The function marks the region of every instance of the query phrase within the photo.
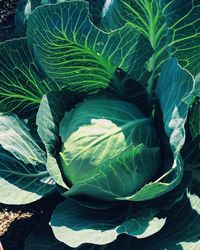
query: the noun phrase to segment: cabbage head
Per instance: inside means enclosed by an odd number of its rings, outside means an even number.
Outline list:
[[[133,104],[127,102],[103,97],[95,99],[89,99],[82,102],[69,112],[66,112],[60,124],[59,132],[62,139],[62,146],[60,154],[60,166],[66,179],[72,187],[68,192],[69,194],[85,194],[92,197],[107,200],[112,200],[118,197],[123,197],[131,195],[154,178],[159,167],[160,163],[160,159],[159,144],[156,131],[153,123],[153,119],[145,117],[141,111]]]

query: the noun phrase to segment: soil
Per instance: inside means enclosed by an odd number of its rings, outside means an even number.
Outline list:
[[[9,38],[9,34],[12,30],[14,25],[14,15],[16,7],[16,4],[18,0],[0,0],[0,30],[4,31],[2,32],[0,32],[0,41],[3,41]]]
[[[15,206],[13,205],[6,205],[0,204],[0,239],[3,246],[4,250],[24,250],[24,243],[26,238],[37,223],[40,220],[45,216],[50,215],[55,207],[62,198],[56,193],[52,195],[44,198],[36,202],[26,205]]]

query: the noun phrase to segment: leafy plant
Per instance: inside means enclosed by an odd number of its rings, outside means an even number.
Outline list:
[[[30,1],[19,1],[20,7],[16,13],[16,21],[20,24],[14,36],[26,35],[0,44],[0,137],[0,202],[8,204],[26,204],[56,192],[63,197],[62,202],[58,203],[51,217],[45,218],[27,239],[25,249],[64,249],[136,249],[143,249],[148,245],[150,249],[198,248],[200,231],[199,224],[199,185],[195,184],[199,174],[199,108],[198,53],[199,20],[196,16],[200,7],[197,1],[149,1],[100,1],[97,6],[95,1],[86,2],[81,0],[63,1]]]

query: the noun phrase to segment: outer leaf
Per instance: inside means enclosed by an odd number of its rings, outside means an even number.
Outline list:
[[[167,35],[170,49],[170,53],[177,58],[182,67],[186,68],[191,73],[195,76],[199,73],[200,63],[200,45],[199,41],[200,37],[200,19],[198,18],[198,14],[200,10],[200,4],[198,0],[184,0],[180,1],[162,0],[161,3],[161,7],[163,10],[163,14],[166,20],[167,26],[169,31]]]
[[[55,189],[55,186],[54,182],[49,175],[44,165],[40,165],[34,166],[30,164],[26,164],[23,162],[18,160],[7,151],[5,151],[0,148],[0,203],[19,205],[17,204],[26,204],[37,200]]]
[[[41,250],[72,250],[75,248],[72,248],[57,240],[53,234],[51,227],[48,225],[47,221],[40,221],[36,226],[31,233],[26,239],[25,246],[24,250],[36,250],[34,249]],[[88,244],[84,244],[77,248],[74,249],[79,250],[125,250],[123,249],[129,250],[133,250],[133,245],[135,250],[138,248],[136,248],[137,240],[133,241],[134,240],[130,241],[131,240],[124,235],[122,237],[120,236],[113,242],[109,244],[101,246],[99,245]]]
[[[67,110],[67,106],[66,97],[67,93],[63,92],[51,92],[48,94],[43,96],[37,115],[36,121],[38,128],[38,133],[40,137],[45,145],[47,150],[47,152],[53,152],[58,144],[60,140],[59,137],[59,124],[64,115],[65,111]]]
[[[17,111],[22,114],[25,111],[34,109],[40,102],[42,96],[53,88],[57,88],[59,87],[55,84],[52,85],[52,81],[50,81],[44,78],[36,64],[32,49],[29,43],[26,38],[21,38],[8,41],[1,44],[0,49],[0,112]]]
[[[16,4],[17,5],[16,8],[15,18],[14,25],[14,30],[12,34],[12,37],[17,37],[24,36],[26,32],[26,16],[25,11],[28,1],[29,0],[18,0]]]
[[[193,104],[193,106],[188,118],[189,122],[189,129],[185,146],[183,149],[182,153],[185,163],[185,167],[189,170],[193,172],[193,177],[200,182],[200,99],[197,98]]]
[[[56,182],[60,185],[66,188],[66,184],[64,182],[62,178],[61,172],[59,168],[56,159],[53,157],[59,152],[60,148],[59,128],[59,124],[64,115],[66,110],[72,108],[74,104],[76,99],[77,103],[81,97],[74,98],[74,94],[67,91],[61,92],[51,92],[48,94],[43,96],[37,115],[36,121],[38,128],[38,133],[40,137],[45,145],[47,152],[47,168],[49,172]]]
[[[196,75],[195,80],[195,93],[197,97],[200,97],[200,72]]]
[[[189,121],[190,131],[193,139],[194,138],[199,137],[200,135],[200,98],[198,98],[193,104],[193,106],[190,117],[189,116]]]
[[[121,68],[130,74],[136,79],[142,82],[146,81],[146,74],[145,63],[152,53],[151,47],[147,40],[140,33],[128,25],[117,31],[110,33],[106,33],[98,29],[90,21],[87,1],[76,1],[65,2],[55,5],[45,6],[37,9],[30,17],[28,21],[28,36],[34,45],[37,56],[41,66],[47,74],[58,82],[63,86],[80,91],[91,92],[96,92],[98,89],[107,87],[111,79],[115,81],[115,71],[117,67]]]
[[[21,120],[15,115],[9,114],[11,115],[1,115],[0,118],[0,145],[11,153],[18,159],[22,161],[26,164],[31,164],[35,166],[38,164],[46,164],[46,158],[45,153],[37,144],[32,137],[29,130],[24,122]]]
[[[155,181],[150,183],[146,185],[136,193],[131,196],[126,198],[127,200],[138,201],[152,199],[156,197],[160,196],[176,187],[181,180],[183,175],[183,164],[182,159],[180,155],[180,151],[184,144],[185,138],[185,131],[184,127],[187,117],[188,111],[192,98],[194,87],[194,80],[192,76],[185,70],[180,67],[175,59],[170,59],[167,63],[163,69],[160,76],[157,87],[157,96],[161,106],[165,128],[166,133],[168,136],[171,147],[174,157],[174,161],[172,166],[168,166],[169,171]]]
[[[147,248],[147,245],[149,250],[153,250],[157,249],[162,250],[170,250],[181,249],[185,250],[192,249],[196,250],[199,249],[200,243],[198,239],[200,234],[199,221],[200,217],[199,204],[199,197],[195,195],[188,194],[189,199],[184,198],[184,199],[171,209],[164,213],[168,218],[163,228],[156,234],[144,239],[137,239],[134,237],[129,237],[125,235],[119,237],[113,243],[102,246],[85,244],[75,249],[86,250],[134,250],[142,250]],[[53,240],[53,236],[51,231],[46,227],[44,231],[41,226],[35,230],[34,238],[29,237],[26,246],[25,250],[32,250],[34,246],[39,250],[47,249],[45,247],[50,247],[51,241],[55,242],[55,248],[52,248],[52,250],[57,250],[56,246],[63,246],[57,241]],[[50,239],[41,236],[48,232]],[[71,249],[70,247],[66,246],[66,250]],[[41,239],[37,240],[39,236]]]
[[[196,195],[188,194],[188,199],[184,199],[172,209],[166,212],[166,215],[168,218],[165,225],[161,230],[161,231],[154,235],[140,242],[139,249],[143,249],[148,245],[148,249],[151,250],[158,249],[162,250],[166,249],[168,250],[181,249],[185,250],[192,249],[196,250],[199,249],[200,243],[199,239],[200,233],[200,198]]]
[[[15,26],[14,33],[13,31],[12,37],[21,37],[25,35],[26,33],[27,24],[27,20],[29,16],[33,11],[33,10],[39,6],[44,4],[48,4],[57,3],[57,0],[18,0],[17,3],[16,11],[15,16],[15,23],[14,21]]]
[[[41,250],[71,250],[71,248],[57,240],[53,234],[51,229],[47,221],[40,221],[34,228],[33,230],[27,238],[26,238],[24,250],[36,250],[34,249]],[[84,249],[87,250],[89,249]]]
[[[148,39],[151,44],[152,48],[154,49],[155,53],[149,62],[149,69],[153,71],[153,77],[155,77],[155,73],[160,73],[160,67],[165,59],[169,57],[167,49],[162,49],[164,47],[166,48],[166,30],[167,32],[165,19],[162,13],[163,9],[159,6],[161,1],[155,0],[145,0],[147,1],[139,0],[112,0],[114,1],[106,0],[104,6],[102,10],[101,25],[105,30],[112,30],[123,26],[127,22],[131,24],[133,29],[139,30]]]
[[[133,213],[135,207],[123,206],[112,206],[108,207],[108,204],[105,204],[105,208],[97,209],[99,207],[93,208],[87,204],[87,206],[83,203],[67,199],[67,200],[59,204],[55,210],[52,217],[51,222],[51,226],[55,235],[57,239],[72,247],[77,247],[84,243],[91,243],[99,245],[103,245],[107,243],[111,242],[115,240],[119,234],[126,233],[133,236],[134,235],[140,237],[146,237],[152,234],[157,232],[164,225],[165,219],[160,219],[154,218],[154,212],[150,210],[136,211]]]
[[[145,0],[147,1],[139,0],[140,1],[132,0],[112,0],[114,1],[107,0],[102,11],[102,25],[107,29],[113,29],[121,27],[125,23],[130,21],[133,27],[139,29],[150,41],[152,46],[155,50],[155,54],[150,63],[152,68],[158,69],[159,67],[168,56],[167,50],[175,57],[176,57],[182,66],[190,71],[195,76],[199,73],[200,63],[199,64],[200,54],[199,40],[200,36],[200,21],[197,17],[200,10],[200,5],[198,0]]]

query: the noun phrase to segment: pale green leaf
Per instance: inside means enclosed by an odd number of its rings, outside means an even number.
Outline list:
[[[38,128],[38,133],[45,146],[47,153],[47,168],[50,174],[58,184],[66,188],[68,188],[63,180],[58,164],[55,158],[55,156],[59,151],[61,147],[60,145],[59,130],[59,124],[64,115],[66,110],[73,106],[74,100],[74,94],[67,91],[63,91],[59,92],[51,92],[43,96],[37,115],[36,121]],[[77,100],[79,99],[77,96]]]
[[[31,135],[30,131],[25,122],[21,120],[17,116],[13,114],[7,114],[9,115],[4,114],[6,115],[0,115],[0,144],[3,148],[7,150],[17,158],[26,164],[30,164],[35,166],[38,164],[46,164],[46,156],[44,151],[38,146],[36,142]]]
[[[35,201],[41,198],[51,192],[55,190],[55,182],[50,176],[46,169],[45,165],[41,165],[34,166],[30,164],[26,164],[23,162],[18,160],[7,151],[0,149],[0,201],[1,203],[18,205],[25,204]]]
[[[160,159],[156,132],[153,123],[152,118],[146,118],[135,105],[117,99],[100,96],[101,97],[91,98],[80,103],[71,112],[66,112],[64,117],[60,124],[60,134],[63,144],[60,153],[60,165],[64,175],[73,186],[65,195],[83,194],[102,199],[114,199],[117,197],[126,196],[131,194],[148,182],[154,177],[159,167]]]

